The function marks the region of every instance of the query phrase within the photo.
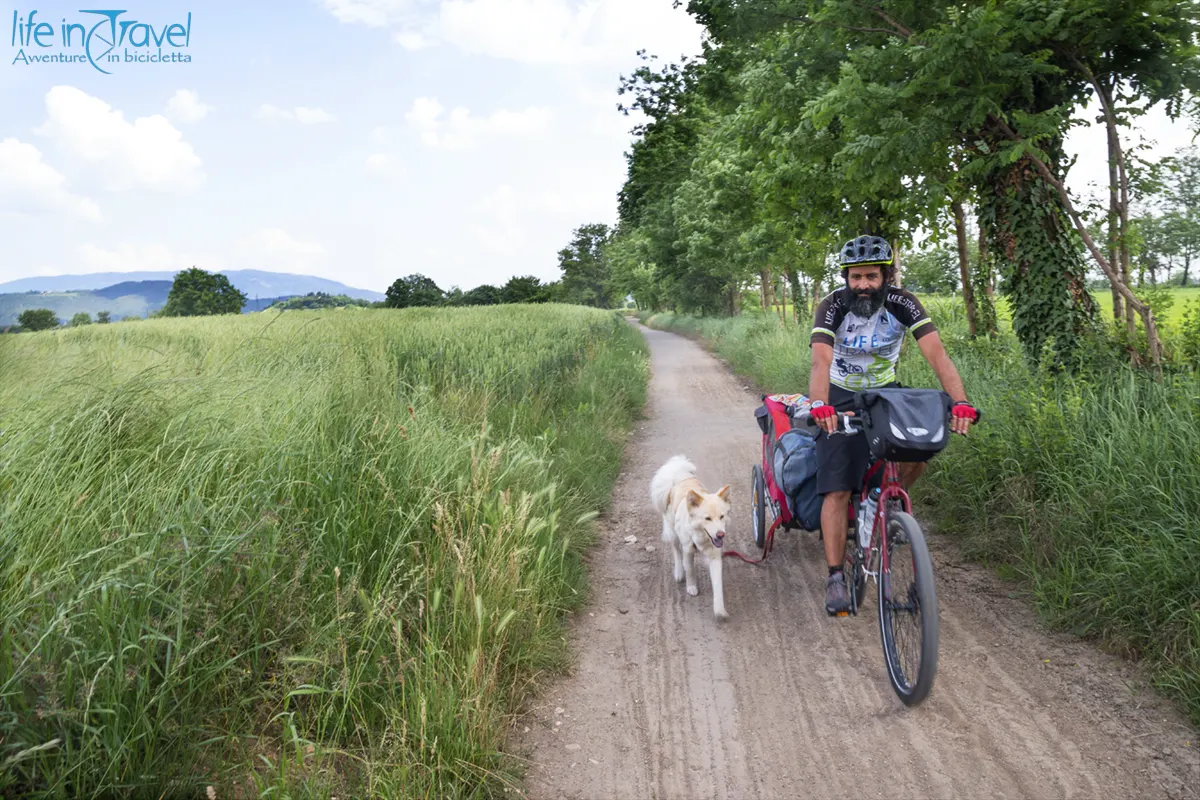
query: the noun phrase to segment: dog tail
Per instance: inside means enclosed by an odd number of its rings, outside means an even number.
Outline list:
[[[650,486],[650,495],[653,506],[659,514],[666,513],[669,495],[673,487],[682,480],[696,476],[697,470],[694,464],[684,455],[676,455],[671,458],[655,473]]]

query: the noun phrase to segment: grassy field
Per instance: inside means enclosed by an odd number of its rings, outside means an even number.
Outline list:
[[[1147,659],[1157,688],[1178,701],[1200,724],[1200,373],[1172,371],[1159,383],[1123,366],[1067,379],[1032,372],[1011,332],[992,340],[968,340],[961,301],[935,298],[926,303],[965,382],[969,396],[986,413],[985,421],[966,439],[956,439],[912,492],[922,516],[963,542],[970,555],[1025,583],[1047,622],[1095,639],[1121,652]],[[650,326],[697,333],[738,371],[770,392],[808,390],[810,323],[782,325],[777,318],[758,314],[726,319],[639,313]],[[905,385],[937,387],[938,382],[908,337],[898,377]],[[748,419],[746,436],[758,435]]]
[[[0,795],[28,797],[202,797],[210,784],[220,797],[478,797],[498,795],[520,770],[498,752],[506,726],[536,680],[563,665],[562,614],[584,600],[583,552],[594,516],[606,507],[627,431],[643,404],[648,374],[644,341],[615,314],[565,306],[498,308],[273,314],[141,322],[0,337],[0,687]]]

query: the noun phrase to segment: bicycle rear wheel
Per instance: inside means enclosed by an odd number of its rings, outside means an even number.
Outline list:
[[[890,682],[902,702],[909,706],[919,704],[927,697],[933,685],[938,659],[938,612],[932,562],[923,532],[914,518],[909,513],[888,509],[885,518],[885,542],[888,552],[886,569],[881,562],[879,586],[879,619],[883,649]]]

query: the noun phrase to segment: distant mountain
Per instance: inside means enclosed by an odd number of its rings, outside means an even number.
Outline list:
[[[161,281],[147,280],[143,281],[126,281],[102,288],[91,290],[91,294],[105,298],[114,299],[129,295],[139,295],[145,298],[149,304],[160,306],[165,305],[173,282],[169,280]]]
[[[230,270],[223,272],[234,286],[246,294],[251,301],[257,296],[261,299],[288,297],[318,292],[334,295],[341,294],[373,301],[386,299],[383,293],[351,287],[336,281],[312,276],[256,270]],[[123,284],[166,281],[169,285],[177,271],[144,271],[31,277],[0,283],[0,293],[33,292],[80,292],[114,288]]]
[[[156,312],[166,304],[173,281],[150,280],[146,281],[126,281],[92,290],[70,291],[33,291],[0,293],[0,327],[16,324],[20,313],[28,309],[47,308],[53,311],[62,323],[67,323],[76,313],[87,312],[94,320],[100,311],[108,311],[112,320],[117,321],[128,316],[143,317]],[[298,295],[273,295],[265,297],[249,297],[243,308],[243,313],[262,311],[277,302],[285,301]]]

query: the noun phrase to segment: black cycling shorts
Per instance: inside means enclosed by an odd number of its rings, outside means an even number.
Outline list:
[[[831,436],[823,433],[817,437],[816,446],[818,461],[817,492],[822,495],[839,491],[858,492],[870,461],[870,453],[865,435],[861,431],[850,435],[838,433]],[[829,388],[829,401],[839,413],[855,410],[853,401],[855,393],[832,384]],[[893,383],[881,388],[890,388],[899,384]]]

